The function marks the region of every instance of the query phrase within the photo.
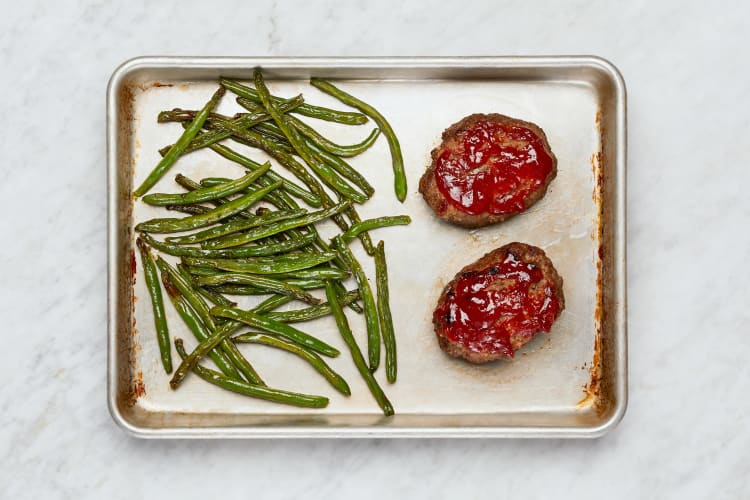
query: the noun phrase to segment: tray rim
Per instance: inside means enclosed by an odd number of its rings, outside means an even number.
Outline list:
[[[316,57],[234,56],[140,56],[126,60],[115,69],[108,82],[106,91],[107,217],[107,407],[115,424],[133,437],[150,439],[165,438],[197,438],[210,439],[233,438],[498,438],[594,438],[602,436],[616,427],[625,415],[628,401],[627,325],[626,184],[627,132],[626,85],[621,73],[615,65],[603,57],[592,55],[567,55],[563,56],[480,56]],[[604,72],[614,86],[615,116],[615,176],[614,267],[617,278],[614,288],[616,299],[613,306],[615,316],[614,341],[616,372],[620,375],[614,380],[615,406],[607,419],[595,426],[568,427],[556,426],[545,427],[529,426],[464,427],[458,426],[432,427],[359,427],[339,426],[315,427],[311,426],[225,427],[171,427],[155,428],[136,425],[124,417],[117,404],[117,379],[115,360],[117,355],[116,304],[117,291],[116,248],[117,216],[116,143],[117,89],[130,73],[139,69],[221,68],[245,69],[256,65],[269,67],[392,68],[453,68],[544,69],[569,66],[591,67]]]

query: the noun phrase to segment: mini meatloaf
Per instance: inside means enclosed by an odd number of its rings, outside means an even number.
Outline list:
[[[550,147],[545,134],[541,128],[534,124],[499,114],[471,114],[443,131],[441,144],[431,152],[432,162],[421,179],[419,189],[427,203],[440,218],[463,227],[479,227],[500,222],[524,211],[544,196],[550,183],[557,175],[557,160]]]
[[[443,290],[433,316],[434,327],[440,347],[449,355],[463,358],[472,363],[482,363],[503,358],[513,358],[515,351],[531,340],[538,332],[549,332],[552,325],[564,308],[563,282],[552,263],[540,248],[527,244],[514,242],[503,246],[487,254],[475,262],[463,268]]]

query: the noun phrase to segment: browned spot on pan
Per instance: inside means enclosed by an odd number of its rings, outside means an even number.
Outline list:
[[[142,371],[138,371],[131,389],[129,400],[129,404],[133,407],[139,398],[146,395],[146,390],[145,386],[143,382],[143,376]]]
[[[601,354],[602,350],[602,325],[603,303],[602,266],[605,250],[603,244],[603,215],[602,190],[603,186],[602,171],[602,153],[601,149],[591,155],[591,165],[594,178],[594,188],[592,196],[597,206],[597,211],[595,223],[596,229],[594,236],[598,244],[594,258],[596,262],[596,302],[594,314],[595,328],[594,351],[591,363],[589,367],[590,381],[583,387],[584,397],[576,404],[578,408],[594,407],[599,414],[605,410],[605,404],[601,397],[602,379]],[[596,112],[596,125],[600,126],[600,112]]]

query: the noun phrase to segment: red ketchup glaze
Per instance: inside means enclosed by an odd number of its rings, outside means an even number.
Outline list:
[[[552,159],[545,149],[542,140],[534,131],[522,126],[484,120],[476,123],[459,137],[460,145],[455,149],[447,149],[437,158],[435,174],[438,189],[458,210],[473,215],[488,213],[493,215],[519,213],[526,209],[525,199],[529,194],[543,186],[545,180],[552,170]]]
[[[548,332],[560,312],[560,302],[554,291],[552,282],[545,279],[541,270],[533,264],[526,263],[509,253],[503,262],[483,270],[463,273],[452,288],[448,290],[446,299],[434,312],[435,320],[442,324],[445,336],[453,342],[459,343],[471,351],[514,357],[514,352],[510,341],[511,334],[530,337],[541,331]],[[538,282],[534,289],[529,288]]]

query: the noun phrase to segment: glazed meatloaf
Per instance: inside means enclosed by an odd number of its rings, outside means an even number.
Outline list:
[[[463,268],[443,290],[433,316],[434,329],[440,346],[448,355],[463,358],[472,363],[482,363],[503,358],[513,358],[515,352],[540,332],[549,332],[552,325],[564,308],[563,281],[549,259],[540,248],[527,244],[514,242],[503,246],[487,254],[475,262]]]
[[[419,189],[427,203],[440,218],[464,227],[479,227],[500,222],[524,211],[544,196],[550,183],[557,175],[557,160],[551,149],[543,130],[535,124],[499,114],[472,114],[449,127],[442,133],[442,143],[431,152],[432,161],[420,181]]]

